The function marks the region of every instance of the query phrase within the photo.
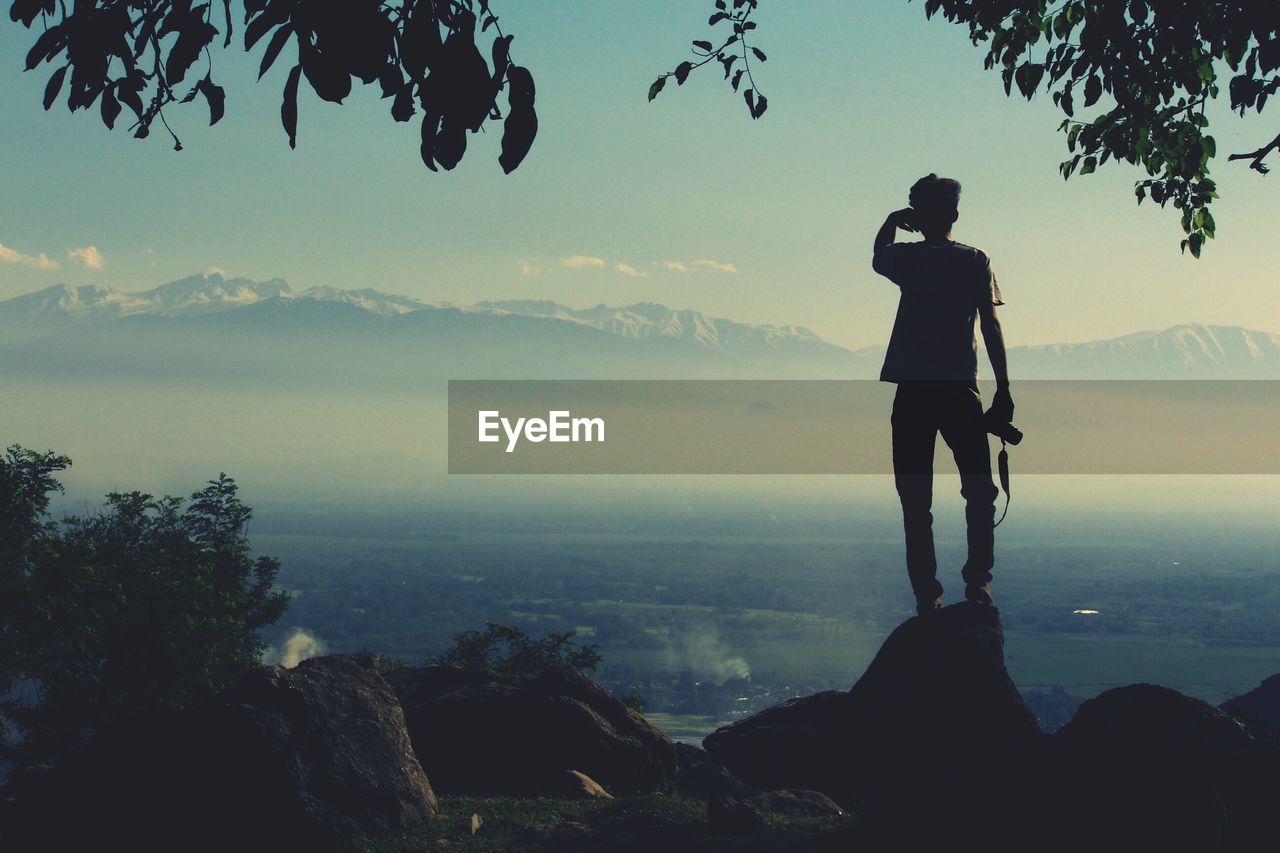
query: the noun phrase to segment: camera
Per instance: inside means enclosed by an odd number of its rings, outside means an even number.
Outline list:
[[[991,416],[991,412],[986,412],[983,417],[985,431],[996,436],[1009,445],[1018,445],[1024,438],[1024,433],[1011,423]]]

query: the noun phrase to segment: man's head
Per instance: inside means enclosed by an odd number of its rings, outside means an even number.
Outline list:
[[[927,239],[938,239],[947,237],[950,233],[951,227],[958,217],[958,203],[962,187],[958,181],[948,178],[941,178],[932,173],[918,181],[911,187],[909,198],[910,207],[915,211],[918,228]]]

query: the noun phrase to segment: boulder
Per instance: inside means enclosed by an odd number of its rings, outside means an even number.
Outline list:
[[[1224,702],[1219,708],[1244,723],[1255,737],[1272,742],[1280,742],[1280,673],[1269,677],[1253,690]]]
[[[293,669],[266,667],[253,671],[214,702],[196,710],[142,717],[99,733],[84,750],[57,770],[56,777],[30,798],[17,794],[28,832],[49,849],[113,847],[127,841],[130,850],[214,850],[343,849],[361,837],[423,829],[436,815],[436,797],[411,747],[399,703],[371,656],[333,656],[308,660]]]
[[[822,817],[837,817],[846,815],[846,811],[838,804],[822,793],[800,789],[781,789],[760,793],[745,799],[745,803],[756,808],[761,812],[797,816]]]
[[[674,792],[682,796],[707,801],[721,797],[744,799],[759,793],[759,789],[746,784],[721,765],[712,760],[705,750],[686,743],[676,743],[677,769],[674,781]]]
[[[254,799],[268,804],[268,810],[298,827],[290,837],[348,838],[418,829],[429,823],[436,813],[436,796],[413,750],[402,709],[392,688],[380,674],[376,659],[367,655],[336,655],[303,661],[296,668],[264,667],[252,673],[231,690],[207,714],[205,723],[219,732],[208,760],[250,790],[257,788]]]
[[[860,680],[846,693],[831,691],[789,701],[718,730],[703,740],[709,755],[748,783],[765,789],[798,788],[820,791],[852,811],[874,800],[882,807],[904,807],[934,795],[958,811],[988,800],[997,790],[1009,786],[1045,739],[1004,667],[1002,626],[997,608],[965,601],[924,617],[910,618],[891,633]]]
[[[1155,684],[1136,684],[1107,691],[1083,704],[1073,719],[1054,736],[1055,758],[1051,777],[1056,787],[1054,798],[1061,804],[1055,836],[1062,839],[1062,850],[1083,844],[1095,849],[1114,850],[1148,849],[1211,851],[1268,849],[1275,841],[1270,826],[1277,790],[1275,754],[1257,742],[1239,721],[1204,702]]]
[[[765,820],[760,808],[749,802],[728,797],[719,797],[709,801],[707,809],[707,822],[711,829],[718,832],[741,834],[750,834],[762,831],[765,827]]]
[[[585,774],[575,770],[569,770],[561,773],[562,787],[557,794],[566,798],[579,799],[613,799],[612,795],[599,784]]]
[[[565,853],[569,851],[598,851],[604,853],[649,853],[663,850],[680,851],[706,849],[696,842],[691,827],[666,816],[650,813],[623,813],[589,817],[582,820],[566,820],[553,824],[535,825],[515,835],[510,849],[514,851],[536,851],[548,853]]]
[[[402,703],[413,747],[438,793],[453,794],[533,796],[557,792],[565,770],[577,770],[619,795],[652,791],[669,782],[676,771],[675,747],[670,739],[580,671],[550,672],[532,679],[444,666],[383,669]]]
[[[1092,759],[1118,755],[1135,758],[1153,759],[1165,756],[1178,756],[1179,761],[1191,760],[1202,763],[1250,749],[1255,741],[1244,727],[1228,714],[1202,701],[1162,686],[1151,684],[1135,684],[1109,690],[1083,703],[1071,721],[1055,734],[1056,739]]]

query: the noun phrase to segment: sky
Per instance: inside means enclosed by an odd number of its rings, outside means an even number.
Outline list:
[[[769,57],[756,73],[770,110],[755,122],[713,64],[647,103],[648,84],[687,56],[690,40],[706,37],[710,0],[651,0],[645,3],[494,1],[517,62],[529,66],[536,80],[540,133],[525,163],[509,177],[497,166],[499,126],[471,138],[467,156],[452,173],[429,173],[418,157],[418,124],[395,124],[376,87],[357,87],[342,107],[322,102],[302,86],[297,151],[290,150],[278,119],[290,47],[260,84],[254,82],[260,52],[214,51],[215,78],[227,88],[227,116],[210,129],[203,102],[169,111],[185,150],[176,153],[161,129],[144,142],[104,128],[94,113],[43,112],[40,98],[52,66],[21,72],[32,34],[7,20],[0,23],[0,199],[0,299],[64,282],[140,290],[209,269],[256,279],[284,276],[292,286],[372,287],[436,302],[545,297],[576,307],[653,301],[746,322],[805,325],[830,341],[852,347],[884,343],[892,322],[897,291],[869,269],[871,240],[887,212],[905,205],[909,184],[931,171],[961,179],[965,190],[955,236],[990,253],[1008,304],[1001,312],[1010,344],[1092,340],[1191,321],[1280,331],[1280,243],[1271,234],[1279,181],[1220,158],[1214,170],[1223,197],[1214,208],[1219,234],[1199,262],[1180,254],[1177,212],[1133,203],[1134,168],[1122,164],[1064,183],[1057,172],[1066,147],[1050,100],[1010,100],[961,27],[925,18],[922,2],[762,0],[756,41]],[[1252,150],[1275,133],[1271,124],[1226,116],[1214,122],[1219,152]]]

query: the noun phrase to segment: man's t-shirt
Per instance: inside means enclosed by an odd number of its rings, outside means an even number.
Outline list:
[[[935,243],[924,242],[894,243],[875,251],[872,268],[901,287],[900,300],[880,379],[888,382],[941,381],[977,382],[977,348],[975,324],[980,304],[1004,305],[989,259],[983,251],[957,242]]]

